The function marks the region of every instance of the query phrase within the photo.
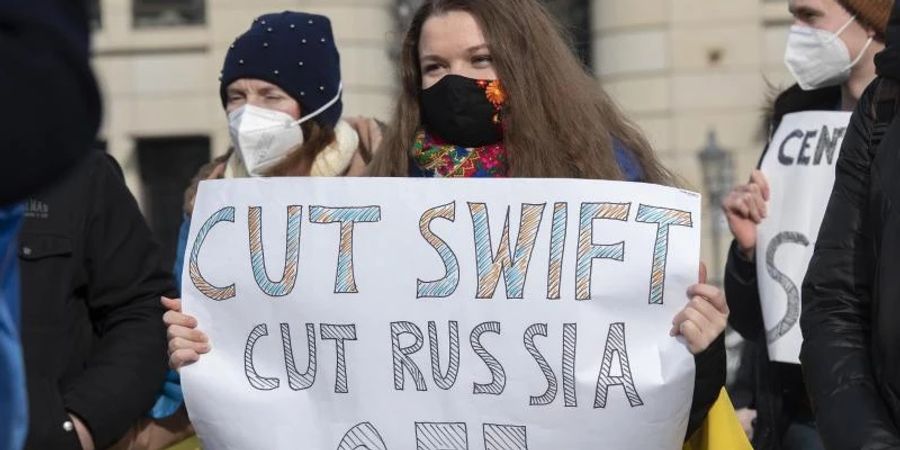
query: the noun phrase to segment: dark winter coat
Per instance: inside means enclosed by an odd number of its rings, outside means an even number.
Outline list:
[[[90,430],[97,448],[106,448],[120,438],[151,406],[163,382],[166,369],[166,337],[162,319],[161,295],[171,295],[171,275],[161,267],[160,253],[116,163],[104,153],[94,152],[59,184],[27,201],[25,222],[20,237],[19,254],[22,278],[22,334],[29,401],[30,422],[27,449],[80,449],[77,435],[63,426],[70,412],[80,418]]]

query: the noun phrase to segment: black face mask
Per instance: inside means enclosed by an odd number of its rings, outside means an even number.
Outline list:
[[[420,98],[423,123],[427,131],[454,145],[465,147],[479,147],[494,144],[501,141],[503,137],[499,116],[504,97],[497,81],[489,80],[477,80],[456,75],[446,75],[434,85],[422,91]]]

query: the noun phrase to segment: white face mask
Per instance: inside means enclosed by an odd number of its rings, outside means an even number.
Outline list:
[[[339,85],[336,96],[316,111],[297,120],[283,112],[262,108],[247,104],[228,114],[230,135],[231,140],[250,176],[258,177],[265,176],[266,171],[278,164],[294,149],[303,144],[304,138],[300,125],[325,111],[340,99],[343,85]]]
[[[795,25],[791,27],[784,59],[786,65],[802,89],[811,90],[832,86],[840,85],[848,80],[852,69],[862,58],[873,41],[871,36],[855,60],[851,61],[849,51],[846,45],[839,36],[855,19],[855,15],[835,33],[811,27]]]

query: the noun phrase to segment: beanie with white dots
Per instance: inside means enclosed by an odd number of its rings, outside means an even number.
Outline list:
[[[220,94],[223,106],[227,104],[226,88],[236,80],[244,78],[260,79],[276,85],[301,104],[303,116],[324,107],[337,98],[329,107],[310,120],[333,128],[342,114],[340,62],[329,19],[325,16],[296,12],[286,11],[261,16],[254,20],[249,30],[236,39],[227,53],[220,78]]]

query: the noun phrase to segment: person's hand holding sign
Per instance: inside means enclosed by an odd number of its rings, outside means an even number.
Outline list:
[[[755,255],[757,236],[757,227],[767,216],[767,205],[770,195],[768,180],[760,170],[754,170],[748,183],[736,187],[727,195],[722,204],[728,223],[743,256],[751,261]]]
[[[694,354],[699,354],[708,348],[724,331],[726,327],[729,311],[723,291],[717,287],[707,284],[707,274],[706,265],[700,264],[699,282],[688,289],[689,304],[673,318],[673,327],[669,334],[673,336],[681,335],[686,339],[689,350]]]
[[[163,319],[167,327],[169,366],[175,370],[198,361],[201,354],[208,353],[211,348],[206,335],[197,329],[197,319],[181,312],[181,300],[162,297],[162,303],[168,311],[164,314]]]

